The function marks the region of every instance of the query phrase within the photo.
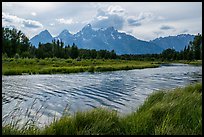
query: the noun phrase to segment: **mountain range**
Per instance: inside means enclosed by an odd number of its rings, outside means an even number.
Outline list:
[[[183,50],[185,46],[187,46],[189,42],[193,40],[194,39],[194,35],[186,34],[181,34],[176,36],[162,37],[149,41],[146,41],[140,40],[132,36],[125,33],[119,32],[113,27],[103,28],[97,30],[92,28],[91,24],[87,24],[87,25],[83,27],[80,31],[75,34],[71,34],[68,30],[63,30],[58,36],[54,37],[52,37],[48,30],[45,30],[41,32],[37,35],[30,39],[31,44],[35,46],[36,47],[38,46],[39,42],[44,43],[51,43],[53,39],[57,40],[64,41],[64,45],[72,45],[74,42],[78,47],[79,48],[90,49],[94,49],[98,50],[105,49],[110,51],[114,49],[117,54],[151,54],[160,53],[164,50],[168,48],[173,48],[177,51]]]

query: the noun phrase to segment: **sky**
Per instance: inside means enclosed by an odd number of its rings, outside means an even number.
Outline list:
[[[120,32],[124,32],[133,36],[139,39],[147,41],[160,37],[170,36],[182,34],[202,34],[202,2],[2,2],[2,27],[13,27],[22,31],[29,39],[38,34],[42,31],[46,29],[50,32],[52,36],[57,36],[61,32],[66,29],[71,33],[75,34],[83,28],[86,24],[91,24],[92,28],[97,29],[110,27],[112,26]]]

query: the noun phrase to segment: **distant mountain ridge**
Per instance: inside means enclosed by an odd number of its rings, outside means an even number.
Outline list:
[[[193,40],[194,36],[189,34],[183,34],[176,36],[170,36],[170,38],[166,37],[162,38],[158,38],[149,42],[147,41],[140,40],[128,34],[119,32],[115,29],[113,27],[103,28],[96,30],[92,28],[91,24],[87,24],[87,25],[83,27],[80,31],[75,34],[71,34],[67,29],[63,30],[58,36],[54,37],[52,37],[50,33],[47,30],[43,31],[37,35],[30,39],[31,44],[37,47],[39,43],[39,42],[44,43],[52,42],[53,39],[63,41],[65,45],[72,45],[74,42],[79,48],[90,49],[94,49],[98,50],[105,49],[110,51],[114,49],[117,54],[151,54],[160,53],[165,49],[169,48],[173,48],[178,51],[184,49],[185,45],[186,45],[190,42],[189,41]]]
[[[184,49],[186,45],[186,48],[191,40],[192,42],[195,36],[194,35],[186,34],[179,34],[181,35],[173,36],[163,37],[157,38],[149,42],[152,43],[153,43],[159,46],[164,49],[171,48],[175,49],[176,51],[180,51]]]

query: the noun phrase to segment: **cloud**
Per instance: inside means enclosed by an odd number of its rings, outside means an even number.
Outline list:
[[[121,17],[117,15],[110,15],[112,16],[107,16],[104,18],[99,18],[101,19],[95,18],[93,22],[91,23],[94,28],[105,28],[113,26],[113,27],[117,29],[121,29],[123,27],[124,23],[124,19]]]
[[[155,20],[155,15],[154,17],[153,13],[149,12],[139,12],[141,13],[137,16],[129,16],[127,19],[128,25],[131,26],[140,26],[145,23],[147,23],[153,20],[154,18]]]
[[[125,8],[124,10],[121,6],[115,5],[117,6],[110,5],[112,6],[109,6],[107,10],[109,14],[124,14],[125,10]]]
[[[157,19],[158,20],[165,20],[166,18],[162,16],[158,16]]]
[[[32,28],[42,28],[43,27],[42,24],[36,21],[28,20],[23,20],[23,24],[25,27]]]
[[[162,30],[167,30],[176,29],[174,27],[167,25],[163,25],[159,28]]]
[[[34,12],[31,13],[32,16],[36,16],[37,14]]]
[[[154,19],[155,18],[153,14],[154,13],[148,12],[140,12],[139,17],[138,15],[138,20],[144,22],[148,22]]]
[[[160,31],[153,31],[153,33],[157,35],[164,34],[164,32]]]
[[[7,22],[11,23],[15,22],[18,23],[22,22],[22,19],[16,16],[10,15],[6,13],[2,12],[2,20]]]
[[[56,25],[53,23],[48,24],[51,26],[52,26]]]
[[[129,18],[127,19],[128,25],[133,26],[141,26],[141,22],[138,20],[133,18]]]
[[[186,33],[190,30],[187,29],[183,29],[185,30],[181,31],[181,33]]]
[[[97,10],[97,14],[91,22],[90,22],[94,28],[102,28],[113,27],[118,30],[123,28],[125,21],[125,16],[124,18],[125,10],[119,6],[115,5],[117,6],[110,6],[106,9],[108,10],[99,9]]]
[[[61,18],[60,19],[56,19],[56,21],[62,24],[67,24],[68,25],[76,23],[79,23],[72,20],[74,19],[69,18],[71,19],[67,19]]]
[[[9,24],[15,26],[17,26],[17,28],[20,27],[37,28],[43,28],[43,26],[40,22],[32,20],[25,19],[12,15],[11,15],[7,13],[2,12],[2,19],[4,23],[5,24]]]

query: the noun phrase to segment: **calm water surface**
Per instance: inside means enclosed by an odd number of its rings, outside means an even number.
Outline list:
[[[2,76],[2,105],[3,103],[2,112],[3,124],[7,121],[11,120],[11,117],[7,117],[8,115],[17,116],[13,118],[23,119],[21,122],[26,121],[27,118],[31,119],[35,119],[39,118],[38,123],[39,126],[50,123],[54,117],[59,118],[62,114],[64,109],[67,107],[70,114],[74,114],[77,111],[82,111],[98,107],[105,107],[116,110],[122,115],[135,111],[138,106],[142,104],[149,94],[156,90],[165,89],[170,89],[184,86],[193,82],[202,81],[202,66],[196,66],[181,64],[173,64],[169,65],[163,65],[158,68],[136,69],[137,70],[120,71],[97,73],[86,73],[68,74],[46,75],[31,75],[9,76]],[[29,117],[25,117],[25,112],[27,116],[29,111]]]

